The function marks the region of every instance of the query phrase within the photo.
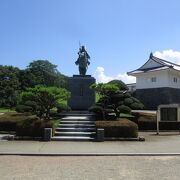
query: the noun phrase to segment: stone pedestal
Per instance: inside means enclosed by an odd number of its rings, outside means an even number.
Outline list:
[[[45,128],[44,131],[44,141],[51,141],[52,135],[52,128]]]
[[[71,92],[71,96],[68,102],[68,104],[71,108],[73,110],[86,110],[95,103],[95,92],[92,88],[91,90],[90,87],[94,82],[95,84],[95,78],[94,78],[89,75],[82,76],[80,75],[72,75],[74,76],[69,79],[69,91]]]
[[[103,142],[104,140],[104,129],[100,128],[98,128],[96,133],[97,137],[96,140],[99,142]]]

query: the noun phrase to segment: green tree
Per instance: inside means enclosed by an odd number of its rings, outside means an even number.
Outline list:
[[[31,74],[32,78],[32,82],[29,84],[35,85],[39,85],[39,84],[47,86],[53,86],[66,88],[67,86],[67,78],[66,76],[61,74],[57,69],[57,65],[55,65],[51,63],[47,60],[37,60],[30,63],[26,70],[27,72],[24,74]],[[27,77],[26,75],[25,77]]]
[[[56,106],[58,102],[66,100],[69,98],[70,94],[67,90],[63,88],[51,87],[40,86],[36,86],[33,88],[28,88],[27,91],[23,92],[22,91],[21,97],[23,102],[30,101],[34,101],[39,107],[37,113],[36,111],[37,115],[41,118],[48,119],[50,118],[50,110]]]
[[[111,80],[113,81],[109,81],[108,84],[113,84],[117,86],[120,90],[128,90],[128,88],[126,84],[120,80]]]
[[[97,103],[97,105],[103,107],[106,116],[109,112],[114,112],[116,115],[116,117],[119,117],[120,113],[130,113],[131,111],[131,109],[143,109],[143,105],[140,101],[133,97],[132,97],[130,93],[126,91],[121,91],[120,86],[115,83],[107,83],[105,84],[102,83],[98,84],[93,84],[91,87],[98,93],[100,97]],[[97,110],[97,107],[96,108]]]
[[[8,107],[12,108],[12,107],[16,106],[18,99],[20,91],[20,85],[19,76],[20,70],[18,68],[11,66],[4,66],[0,65],[0,106],[3,107]]]
[[[28,69],[24,69],[26,70],[20,70],[19,80],[20,82],[20,87],[21,91],[23,91],[30,87],[35,87],[33,86],[37,85],[37,79],[36,81],[37,77]]]

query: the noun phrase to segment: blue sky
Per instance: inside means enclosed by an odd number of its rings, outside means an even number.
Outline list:
[[[77,58],[77,54],[79,47],[79,41],[86,46],[87,50],[91,57],[88,73],[96,76],[97,79],[104,82],[110,79],[119,78],[127,82],[131,82],[135,79],[128,79],[125,73],[135,69],[142,65],[148,59],[150,52],[154,53],[165,58],[168,58],[173,61],[180,62],[180,0],[85,0],[0,0],[0,64],[5,65],[12,65],[21,68],[25,68],[32,60],[43,59],[47,59],[58,66],[59,71],[67,75],[71,76],[78,73],[78,69],[74,63]]]

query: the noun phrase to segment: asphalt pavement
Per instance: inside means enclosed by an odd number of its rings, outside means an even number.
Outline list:
[[[76,155],[81,154],[120,154],[180,154],[180,136],[179,132],[161,132],[159,136],[154,132],[140,132],[139,135],[145,137],[145,141],[107,141],[103,142],[81,141],[52,141],[48,142],[38,141],[21,141],[17,140],[9,141],[0,141],[0,154],[36,154],[34,155],[43,154],[55,154],[59,155],[63,154],[65,155],[72,154]]]
[[[162,156],[130,157],[129,156],[123,157],[122,156],[114,157],[107,156],[99,157],[95,156],[91,157],[79,157],[75,156],[71,157],[64,157],[60,156],[53,157],[35,156],[31,157],[23,156],[0,156],[0,179],[3,180],[179,180],[180,174],[179,168],[180,160],[180,156]]]

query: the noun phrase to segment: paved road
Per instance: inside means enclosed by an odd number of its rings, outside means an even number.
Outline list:
[[[79,142],[57,141],[46,142],[32,141],[0,141],[0,153],[6,152],[13,153],[78,153],[76,154],[83,153],[180,153],[180,137],[179,132],[161,133],[158,137],[155,132],[140,132],[140,135],[144,136],[147,140],[145,142],[133,141],[135,142],[127,141],[117,141],[95,142]]]
[[[157,180],[179,180],[180,174],[179,168],[180,166],[180,157],[169,157],[171,156],[163,157],[108,157],[45,157],[37,157],[15,156],[0,156],[0,179],[3,180]]]

